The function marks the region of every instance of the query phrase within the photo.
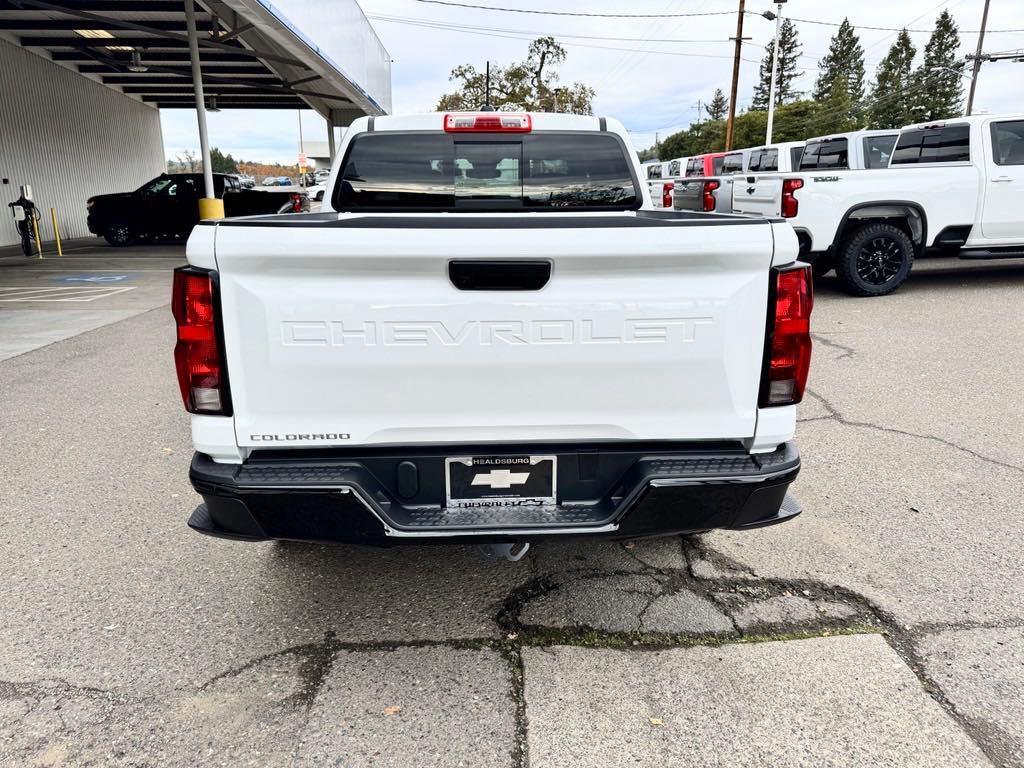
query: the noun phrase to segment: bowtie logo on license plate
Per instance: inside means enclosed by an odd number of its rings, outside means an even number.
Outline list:
[[[487,473],[475,475],[472,481],[472,486],[487,486],[493,489],[509,489],[515,485],[522,485],[526,483],[529,478],[529,472],[516,472],[506,469],[494,469]]]
[[[446,506],[451,508],[535,506],[556,504],[557,455],[538,456],[524,455],[455,456],[445,459]]]

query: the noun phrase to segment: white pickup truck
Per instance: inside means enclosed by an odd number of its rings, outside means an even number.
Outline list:
[[[189,477],[203,500],[188,523],[204,534],[246,540],[283,539],[392,543],[475,540],[506,546],[550,536],[636,537],[724,528],[744,529],[781,522],[800,512],[786,492],[800,466],[792,435],[810,361],[811,277],[791,228],[780,220],[648,210],[641,167],[620,122],[598,117],[484,112],[361,118],[345,133],[320,213],[201,222],[187,244],[188,265],[175,271],[172,306],[177,325],[176,367],[196,451]]]
[[[746,190],[736,190],[736,208],[740,211],[788,218],[800,239],[801,252],[819,275],[834,267],[844,289],[852,295],[875,296],[891,293],[908,278],[914,258],[929,255],[954,255],[964,259],[1024,257],[1024,115],[984,115],[909,126],[900,130],[886,167],[867,172],[826,169],[754,178]]]
[[[789,176],[795,172],[812,175],[816,171],[828,171],[831,178],[832,172],[869,170],[886,167],[898,134],[896,130],[862,130],[813,138],[799,144],[799,155],[795,156],[798,150],[790,144],[790,158],[779,158],[777,168],[761,167],[770,163],[758,162],[756,168],[749,166],[747,178],[738,180],[731,188],[731,210],[742,213],[791,217],[794,196],[789,193],[803,186],[805,176]],[[809,251],[808,235],[806,231],[798,228],[802,255],[806,256]],[[828,260],[811,257],[817,274],[822,274]],[[763,149],[752,152],[764,153]]]
[[[670,162],[652,161],[643,164],[643,170],[645,174],[652,207],[657,208],[671,208],[674,182],[669,173]]]

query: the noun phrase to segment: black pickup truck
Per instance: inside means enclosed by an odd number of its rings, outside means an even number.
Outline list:
[[[185,239],[199,220],[198,201],[203,195],[203,174],[160,174],[133,192],[98,195],[87,199],[88,226],[91,233],[103,237],[113,246],[127,246],[141,239]],[[244,189],[236,175],[214,174],[215,196],[223,199],[226,217],[309,211],[308,195],[299,191],[259,191]]]

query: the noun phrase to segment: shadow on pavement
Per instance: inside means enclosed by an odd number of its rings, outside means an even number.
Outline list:
[[[916,261],[907,282],[897,290],[897,295],[907,293],[932,290],[937,288],[943,291],[958,289],[973,289],[1001,286],[1024,279],[1024,259],[1009,259],[996,262],[991,261],[979,262],[949,258],[935,258]],[[815,279],[815,295],[845,296],[834,273]]]

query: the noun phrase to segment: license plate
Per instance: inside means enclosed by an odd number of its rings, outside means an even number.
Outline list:
[[[446,459],[446,499],[448,507],[518,506],[536,506],[554,504],[556,497],[556,456],[485,456],[481,457],[454,457]]]

